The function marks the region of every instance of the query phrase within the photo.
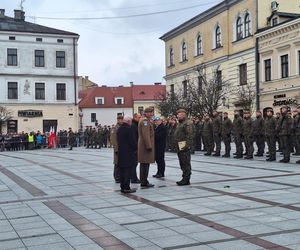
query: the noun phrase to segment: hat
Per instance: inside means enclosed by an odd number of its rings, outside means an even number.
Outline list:
[[[179,113],[186,113],[186,110],[184,109],[180,109],[179,110],[178,109],[176,113],[178,114]]]
[[[153,108],[149,107],[145,109],[144,112],[145,113],[149,113],[153,112]]]
[[[123,119],[124,118],[123,115],[119,115],[118,114],[117,119]]]
[[[154,116],[156,117],[153,117],[153,121],[158,121],[162,119],[158,116]]]

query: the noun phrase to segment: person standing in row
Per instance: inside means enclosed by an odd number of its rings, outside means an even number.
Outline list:
[[[253,133],[254,139],[256,143],[258,150],[255,156],[262,157],[264,153],[265,145],[264,130],[265,132],[264,126],[265,126],[261,111],[256,111],[256,118],[253,123]]]
[[[160,117],[156,117],[154,118],[155,126],[155,160],[157,164],[157,172],[153,177],[157,178],[161,178],[165,176],[165,150],[166,144],[167,130],[166,126],[162,123],[162,121]]]
[[[137,145],[134,138],[131,127],[132,119],[131,117],[125,116],[123,122],[120,126],[117,131],[118,156],[118,164],[120,171],[120,185],[122,193],[132,193],[136,191],[136,190],[130,188],[130,178],[132,170],[135,164],[135,153],[137,149]]]
[[[186,115],[186,111],[183,109],[178,109],[177,114],[178,120],[179,122],[176,128],[175,134],[175,138],[177,150],[177,153],[179,161],[180,166],[183,173],[182,176],[182,180],[176,182],[178,186],[189,185],[190,185],[191,167],[191,151],[193,140],[193,135],[194,127],[193,122],[188,119]]]
[[[253,143],[253,121],[251,117],[251,114],[249,110],[245,110],[244,112],[243,131],[244,141],[246,149],[246,154],[245,159],[253,159],[253,154],[254,150]]]
[[[265,119],[265,134],[266,140],[268,147],[269,157],[265,160],[268,161],[276,161],[276,121],[273,115],[273,109],[268,109],[267,111],[267,115]]]
[[[145,113],[143,118],[141,118],[138,127],[138,132],[139,136],[138,141],[138,161],[140,164],[140,177],[141,187],[144,188],[149,188],[154,187],[154,185],[148,182],[148,177],[150,164],[155,162],[155,149],[154,132],[154,128],[151,119],[153,116],[153,109],[151,108],[146,108],[144,112]]]
[[[134,139],[136,143],[137,145],[138,143],[138,137],[139,139],[138,132],[138,125],[141,118],[141,116],[139,113],[135,113],[132,120],[132,124],[131,127]],[[137,172],[138,160],[137,150],[136,149],[134,156],[135,163],[132,169],[132,170],[130,179],[132,184],[133,183],[139,184],[140,182],[140,181],[137,176]]]
[[[114,152],[114,168],[113,175],[116,183],[120,183],[120,169],[118,165],[118,147],[117,136],[117,132],[118,128],[122,125],[123,121],[123,116],[119,115],[118,117],[117,115],[117,122],[116,126],[113,127],[111,131],[111,137],[110,139],[113,146]]]
[[[212,155],[214,156],[220,156],[221,146],[221,136],[222,122],[221,117],[220,117],[218,112],[217,111],[213,111],[213,118],[212,122],[213,132],[213,138],[215,145],[215,154]]]
[[[239,110],[235,110],[234,112],[233,129],[234,140],[236,147],[236,155],[234,158],[238,159],[243,158],[243,146],[242,142],[243,132],[243,120],[240,114],[240,112]]]
[[[213,136],[213,132],[212,123],[210,118],[208,114],[206,114],[204,115],[203,132],[203,141],[204,147],[206,151],[205,156],[210,156],[212,153],[214,147]]]
[[[76,144],[76,137],[73,131],[72,132],[72,128],[69,128],[68,135],[68,143],[70,148],[68,149],[70,150],[74,149],[73,148]]]
[[[230,146],[231,140],[232,122],[228,117],[228,113],[226,112],[224,112],[224,119],[222,123],[222,137],[225,147],[225,154],[221,156],[224,157],[228,158],[230,157],[231,145]]]
[[[290,140],[292,125],[293,122],[291,117],[288,116],[288,107],[286,106],[282,106],[281,109],[281,116],[278,122],[278,126],[277,128],[281,146],[282,148],[284,158],[281,160],[279,161],[283,163],[288,163],[290,160],[290,155],[291,151],[290,144]]]

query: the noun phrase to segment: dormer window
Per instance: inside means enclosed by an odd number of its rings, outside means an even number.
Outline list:
[[[98,105],[104,105],[105,101],[104,103],[104,97],[96,97],[95,99],[95,103]]]
[[[272,26],[276,26],[278,23],[278,18],[276,17],[277,18],[273,18],[272,21]]]
[[[124,97],[116,97],[115,100],[115,104],[119,105],[123,105],[124,103]]]

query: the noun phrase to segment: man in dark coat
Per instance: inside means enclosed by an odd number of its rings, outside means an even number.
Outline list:
[[[235,110],[234,112],[233,129],[232,129],[234,137],[234,141],[236,146],[236,155],[237,156],[233,157],[238,159],[243,157],[243,147],[242,143],[243,133],[243,120],[240,114],[240,112],[239,110]]]
[[[141,115],[139,113],[135,113],[132,120],[132,124],[131,127],[136,144],[138,144],[138,136],[139,138],[138,131],[138,124],[141,118]],[[137,176],[137,171],[136,171],[138,164],[138,160],[137,151],[136,149],[135,156],[135,164],[133,168],[132,167],[131,178],[130,176],[131,183],[140,183],[140,181]]]
[[[256,114],[256,118],[253,122],[253,133],[254,139],[256,143],[258,150],[255,156],[259,156],[259,157],[263,156],[265,147],[265,139],[264,132],[265,130],[264,125],[265,127],[264,119],[263,119],[261,111],[257,111]]]
[[[165,151],[167,134],[167,130],[166,126],[162,123],[162,121],[160,117],[156,117],[154,118],[155,126],[155,160],[157,164],[158,169],[157,172],[153,177],[157,178],[161,178],[164,177],[165,167]]]
[[[68,149],[71,150],[72,150],[72,149],[76,144],[76,138],[74,132],[73,133],[72,128],[69,128],[68,135],[68,143],[70,148]]]
[[[120,182],[121,192],[126,193],[132,193],[136,191],[136,190],[130,188],[130,177],[132,169],[136,163],[135,160],[135,153],[137,149],[137,145],[133,135],[131,127],[132,119],[131,117],[124,117],[122,125],[121,125],[117,131],[118,154],[118,163],[120,170]]]
[[[275,161],[276,159],[276,121],[273,115],[273,109],[268,109],[267,112],[267,116],[265,119],[265,135],[268,147],[269,156],[267,160],[268,161]]]
[[[232,122],[228,117],[228,113],[226,112],[224,112],[224,119],[222,125],[222,137],[225,147],[225,154],[221,156],[224,157],[230,157],[231,145],[231,138],[232,126]]]
[[[212,155],[214,156],[220,156],[221,146],[221,136],[222,124],[222,120],[217,111],[214,111],[213,114],[212,126],[213,130],[213,138],[215,145],[215,154]]]

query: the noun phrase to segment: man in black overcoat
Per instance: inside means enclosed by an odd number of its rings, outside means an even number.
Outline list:
[[[135,153],[137,149],[137,145],[134,139],[134,138],[131,127],[132,119],[131,117],[125,117],[122,124],[117,131],[118,154],[118,163],[120,170],[120,182],[121,192],[124,193],[131,193],[135,192],[135,190],[130,188],[130,178],[132,169],[135,165]]]

